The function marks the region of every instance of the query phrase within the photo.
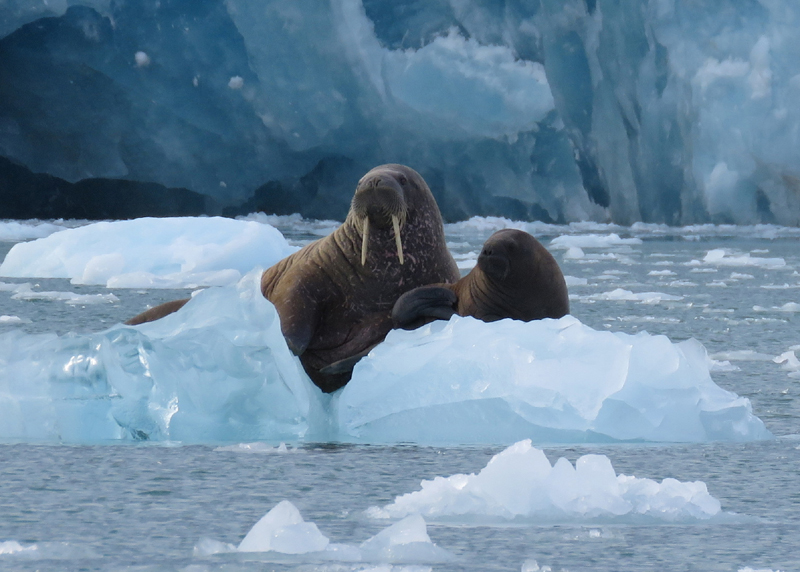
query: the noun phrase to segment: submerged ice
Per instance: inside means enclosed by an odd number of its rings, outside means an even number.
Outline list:
[[[709,494],[704,482],[681,482],[667,477],[660,484],[654,480],[616,474],[607,456],[592,454],[580,457],[573,466],[567,459],[561,458],[552,465],[542,451],[532,446],[530,440],[523,440],[496,454],[478,474],[459,474],[422,481],[421,490],[399,496],[391,503],[383,507],[371,507],[366,513],[373,518],[402,518],[416,513],[436,522],[461,523],[482,523],[516,521],[536,523],[555,522],[620,521],[645,518],[656,521],[708,520],[721,512],[720,502]]]

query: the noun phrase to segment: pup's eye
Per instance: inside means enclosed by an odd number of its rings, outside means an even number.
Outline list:
[[[401,175],[398,180],[401,185],[405,185],[407,182],[407,180],[405,176]]]

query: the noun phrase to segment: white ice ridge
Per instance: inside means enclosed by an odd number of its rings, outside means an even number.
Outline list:
[[[470,443],[506,443],[529,437],[538,442],[629,440],[666,442],[741,441],[771,438],[762,421],[753,415],[750,401],[717,386],[710,377],[706,351],[694,338],[675,344],[666,337],[641,332],[635,335],[593,330],[572,316],[529,322],[507,320],[485,323],[470,317],[455,316],[448,322],[438,321],[413,331],[392,330],[384,341],[356,365],[352,380],[335,398],[340,433],[365,442]]]
[[[160,320],[134,327],[117,326],[93,334],[26,334],[15,329],[0,334],[0,441],[14,440],[88,443],[129,438],[192,443],[227,443],[328,441],[439,444],[505,444],[529,437],[540,443],[628,440],[666,442],[739,441],[772,437],[752,412],[750,402],[718,387],[710,378],[705,349],[694,340],[673,344],[664,336],[599,332],[570,317],[526,323],[506,319],[490,324],[458,316],[411,332],[394,331],[355,368],[352,381],[340,392],[328,396],[315,387],[285,343],[274,306],[260,294],[260,269],[254,270],[234,286],[203,289],[179,311]]]
[[[345,562],[416,563],[426,562],[446,562],[452,560],[453,556],[433,543],[427,533],[427,526],[422,516],[415,514],[406,517],[363,542],[358,546],[347,544],[332,544],[313,522],[305,522],[296,506],[284,499],[254,525],[237,547],[208,538],[202,539],[195,547],[194,552],[198,557],[227,552],[270,552],[299,557],[311,554],[315,560],[327,560]]]
[[[33,220],[27,221],[0,221],[0,242],[18,242],[26,240],[42,238],[54,233],[65,229],[66,227],[57,223],[51,223]]]
[[[70,278],[73,284],[94,284],[112,287],[141,288],[174,288],[234,284],[255,266],[267,267],[295,251],[274,227],[251,220],[235,220],[219,217],[178,217],[174,218],[148,218],[111,222],[100,222],[57,232],[40,239],[15,245],[0,266],[0,277]]]
[[[393,502],[383,507],[371,507],[366,513],[373,518],[403,518],[411,514],[420,514],[430,521],[469,523],[515,521],[539,523],[609,520],[615,522],[644,518],[660,521],[706,520],[720,513],[720,502],[708,493],[706,484],[700,481],[682,482],[667,477],[660,483],[650,479],[616,474],[607,456],[594,454],[579,457],[574,466],[565,458],[561,458],[552,466],[542,450],[533,447],[530,440],[522,440],[494,456],[478,474],[459,474],[422,481],[421,490],[396,497]]]

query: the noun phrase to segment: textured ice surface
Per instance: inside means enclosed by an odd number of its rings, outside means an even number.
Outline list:
[[[361,544],[360,548],[363,558],[368,561],[389,562],[445,562],[453,559],[452,555],[433,544],[427,533],[427,527],[424,518],[419,514],[406,514],[402,519]]]
[[[565,457],[551,465],[544,452],[531,446],[531,440],[523,440],[496,454],[478,474],[459,474],[422,481],[421,490],[397,497],[394,502],[382,507],[371,507],[366,513],[373,518],[401,518],[411,514],[420,514],[428,520],[471,523],[494,521],[522,520],[532,522],[606,520],[628,520],[645,517],[657,520],[674,521],[697,519],[706,520],[718,514],[721,508],[719,501],[709,494],[704,482],[680,482],[669,477],[659,483],[654,480],[616,474],[607,456],[593,454],[580,457],[573,466]]]
[[[512,216],[568,221],[585,219],[682,224],[706,221],[797,225],[800,220],[795,135],[800,119],[796,106],[800,53],[794,41],[800,9],[794,1],[703,0],[695,2],[649,0],[630,10],[624,3],[578,0],[479,2],[473,0],[411,3],[399,10],[392,1],[335,0],[329,3],[235,0],[198,9],[191,0],[151,5],[82,0],[89,8],[65,10],[77,0],[37,2],[14,0],[0,4],[0,34],[7,42],[17,72],[16,113],[0,120],[0,151],[36,169],[74,180],[83,176],[121,176],[187,187],[226,199],[243,199],[261,184],[313,178],[311,200],[297,199],[304,209],[319,195],[337,195],[337,209],[350,199],[353,173],[390,160],[407,162],[436,177],[443,209],[456,218],[490,209]],[[59,90],[37,106],[24,89],[52,70],[52,84],[69,88],[70,71],[90,68],[91,106],[71,99]],[[88,118],[99,111],[110,116],[109,127],[98,130]],[[64,16],[61,20],[17,30],[20,25],[45,16]],[[21,54],[13,48],[35,45]]]
[[[101,222],[53,233],[44,238],[14,245],[0,267],[0,277],[70,278],[74,284],[98,284],[110,287],[143,288],[177,288],[190,286],[234,284],[255,266],[267,267],[295,251],[274,227],[251,220],[234,220],[218,217],[182,217],[178,218],[145,218],[125,221]]]
[[[260,270],[254,270],[235,286],[206,289],[196,295],[181,311],[160,320],[133,328],[118,326],[97,334],[29,335],[14,331],[0,334],[0,434],[3,440],[90,442],[124,439],[176,440],[188,442],[275,440],[298,440],[311,435],[309,423],[326,423],[325,416],[319,409],[321,393],[306,377],[299,363],[286,347],[274,308],[260,293]]]
[[[329,545],[329,539],[322,534],[314,523],[308,523],[304,521],[298,510],[291,502],[284,500],[272,509],[255,524],[238,546],[239,552],[261,552],[274,551],[287,554],[300,554],[324,550]]]
[[[569,315],[561,319],[529,322],[503,320],[488,324],[472,318],[453,317],[449,322],[435,322],[414,331],[391,331],[387,339],[356,366],[352,380],[337,397],[338,419],[341,433],[369,442],[409,441],[434,443],[509,442],[528,437],[537,441],[632,440],[667,441],[749,440],[771,437],[761,421],[752,414],[750,401],[718,387],[710,378],[705,349],[694,339],[675,344],[665,337],[641,333],[635,335],[596,331]]]

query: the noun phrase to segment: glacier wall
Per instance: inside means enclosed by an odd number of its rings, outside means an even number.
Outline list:
[[[403,162],[419,170],[430,184],[447,220],[479,214],[560,222],[583,220],[688,224],[703,222],[800,224],[800,108],[800,48],[793,39],[800,24],[800,6],[790,0],[505,0],[329,0],[264,1],[238,0],[6,0],[0,12],[0,153],[32,169],[72,181],[95,177],[138,179],[206,193],[227,206],[229,214],[255,210],[324,218],[344,216],[357,178],[377,163]]]

